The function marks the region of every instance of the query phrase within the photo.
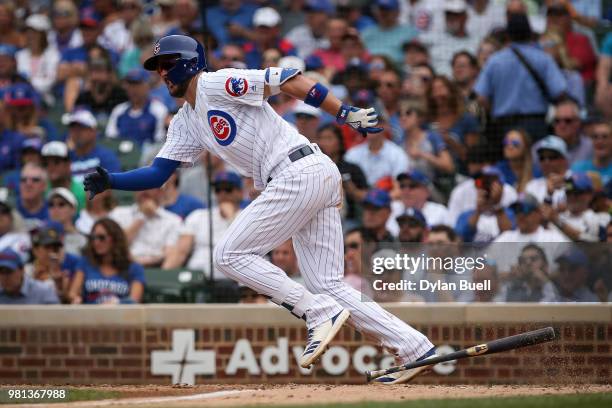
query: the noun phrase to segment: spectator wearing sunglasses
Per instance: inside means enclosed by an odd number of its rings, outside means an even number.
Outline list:
[[[47,198],[50,220],[61,224],[63,228],[63,237],[65,252],[76,255],[80,255],[87,242],[85,235],[78,231],[74,222],[77,212],[77,200],[73,193],[69,190],[63,187],[53,188],[48,194]]]
[[[30,163],[24,166],[21,171],[19,187],[19,193],[16,207],[23,219],[27,230],[31,230],[41,225],[48,219],[48,209],[45,198],[45,194],[48,178],[45,169],[38,165]]]
[[[10,249],[6,249],[0,252],[0,304],[7,305],[40,304],[55,304],[59,303],[55,288],[47,284],[34,279],[24,273],[23,264],[19,255]]]
[[[593,143],[593,158],[575,162],[572,166],[572,171],[581,172],[596,172],[600,174],[604,185],[612,181],[612,123],[600,120],[591,125],[590,137]]]
[[[29,276],[38,281],[42,281],[54,288],[60,300],[66,300],[70,280],[73,276],[76,270],[77,265],[80,261],[80,256],[67,253],[64,246],[64,230],[61,224],[51,221],[30,233],[32,246],[31,253],[32,257],[31,262],[25,265],[25,273]]]
[[[76,214],[85,207],[86,197],[85,192],[83,188],[83,184],[72,176],[71,163],[68,146],[64,142],[58,141],[47,142],[41,149],[42,160],[42,164],[46,170],[49,181],[49,188],[64,188],[69,190],[76,200]]]
[[[495,167],[502,172],[506,182],[511,185],[520,193],[524,191],[528,182],[535,177],[539,177],[541,174],[538,169],[534,167],[531,151],[531,141],[529,135],[522,129],[513,129],[507,132],[503,140],[503,153],[504,159],[496,163]]]
[[[108,217],[95,221],[89,241],[84,251],[84,256],[78,267],[69,289],[68,300],[73,304],[128,304],[141,302],[145,283],[143,267],[131,260],[126,236],[120,226]]]
[[[553,126],[554,134],[562,139],[566,143],[569,161],[570,165],[578,161],[587,160],[593,158],[593,145],[592,141],[583,131],[582,120],[580,114],[580,107],[573,99],[564,99],[555,105],[553,121]]]
[[[545,138],[536,144],[535,148],[538,159],[539,166],[542,172],[543,176],[532,180],[526,185],[525,191],[535,197],[541,203],[545,202],[550,203],[555,207],[561,204],[565,203],[565,179],[570,176],[568,154],[566,144],[559,136],[550,135]]]
[[[555,300],[555,289],[550,277],[548,260],[544,251],[541,247],[535,244],[528,244],[522,248],[521,252],[516,264],[511,267],[510,272],[505,276],[506,282],[501,289],[502,297],[504,302],[551,302]]]
[[[424,174],[418,170],[413,170],[398,175],[397,179],[400,189],[400,199],[392,201],[391,208],[392,212],[386,227],[393,236],[398,236],[400,231],[400,227],[397,221],[397,217],[401,216],[408,208],[412,208],[422,213],[426,221],[426,225],[449,225],[450,222],[448,209],[444,205],[431,201],[431,180]]]
[[[181,229],[179,238],[175,247],[171,251],[161,267],[168,269],[176,268],[184,265],[188,268],[194,270],[203,270],[206,276],[210,278],[210,258],[211,238],[208,231],[209,222],[212,222],[213,231],[212,235],[213,247],[219,240],[240,211],[240,204],[243,198],[243,185],[241,177],[233,172],[221,171],[214,177],[214,188],[217,205],[211,209],[198,209],[192,212],[186,219]],[[222,273],[215,271],[213,275],[214,280],[226,279]]]

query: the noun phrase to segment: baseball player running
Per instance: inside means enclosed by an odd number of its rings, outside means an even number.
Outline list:
[[[331,160],[279,116],[266,101],[268,97],[283,92],[334,115],[339,124],[346,124],[361,132],[379,132],[377,114],[373,108],[363,109],[344,105],[322,85],[304,76],[296,69],[269,68],[264,70],[227,69],[207,73],[204,49],[196,40],[180,34],[162,37],[154,46],[153,56],[144,62],[145,69],[158,72],[172,96],[186,100],[171,122],[164,145],[150,166],[122,173],[109,173],[101,167],[85,177],[84,184],[91,198],[109,188],[135,191],[160,187],[180,164],[193,164],[206,149],[219,156],[244,175],[253,178],[256,188],[264,191],[239,214],[216,247],[213,255],[215,267],[231,278],[266,296],[307,322],[308,340],[299,363],[306,369],[319,358],[345,322],[376,338],[403,363],[429,357],[434,353],[433,344],[423,335],[372,301],[363,301],[361,293],[343,282],[343,238],[339,208],[342,198],[341,175]],[[282,270],[265,260],[264,255],[292,237],[305,286],[292,281]],[[425,369],[421,368],[380,378],[380,383],[405,383]]]

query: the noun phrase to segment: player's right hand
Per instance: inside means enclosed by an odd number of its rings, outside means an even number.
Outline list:
[[[368,133],[376,133],[380,132],[384,129],[376,126],[378,123],[378,114],[374,108],[363,109],[347,105],[342,105],[337,115],[336,120],[338,124],[347,124],[363,134],[364,136]]]
[[[111,187],[110,178],[107,170],[99,166],[96,168],[96,172],[90,173],[86,175],[83,182],[84,186],[84,190],[89,193],[89,200],[93,199],[95,195],[103,192]]]

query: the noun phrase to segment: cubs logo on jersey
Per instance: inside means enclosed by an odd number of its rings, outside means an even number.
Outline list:
[[[239,97],[245,95],[248,90],[248,81],[244,78],[239,78],[231,77],[226,80],[225,85],[226,92],[231,96],[235,97]]]
[[[218,110],[211,110],[207,113],[209,125],[217,143],[222,146],[226,146],[232,143],[236,134],[236,124],[233,118],[226,112]]]

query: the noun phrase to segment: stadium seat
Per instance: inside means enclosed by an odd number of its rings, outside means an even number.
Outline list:
[[[129,170],[138,167],[141,154],[141,148],[129,140],[108,138],[104,137],[97,140],[99,144],[112,150],[116,153],[120,161],[123,170]]]
[[[202,273],[181,268],[166,270],[159,268],[145,268],[145,278],[146,282],[143,303],[180,303],[187,302],[184,294],[186,287],[190,286],[193,282],[201,282],[202,278]]]

